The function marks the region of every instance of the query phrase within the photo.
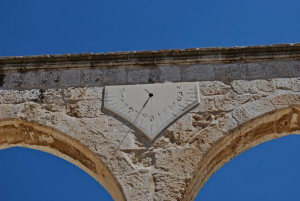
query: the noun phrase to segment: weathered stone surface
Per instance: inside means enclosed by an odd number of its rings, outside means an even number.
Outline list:
[[[200,80],[202,81],[213,80],[215,76],[214,74],[214,70],[212,65],[192,65],[194,66],[187,67],[183,69],[183,81],[195,81]]]
[[[64,103],[63,90],[64,89],[48,89],[45,91],[41,91],[41,97],[40,97],[42,102],[49,103],[57,103],[59,104]]]
[[[267,64],[267,70],[266,68],[267,76],[268,78],[272,78],[287,77],[291,77],[292,75],[291,69],[289,63],[290,62],[270,62],[268,63]]]
[[[82,83],[83,86],[102,86],[106,84],[124,84],[127,82],[127,78],[125,69],[123,68],[104,68],[100,69],[91,69],[83,70],[82,73],[83,74]]]
[[[258,89],[264,92],[274,92],[276,88],[276,84],[275,80],[256,80],[257,86]]]
[[[62,73],[61,78],[61,85],[65,87],[75,86],[79,86],[81,81],[81,71],[79,70],[69,70],[71,71],[66,71]]]
[[[168,82],[173,81],[181,81],[181,71],[180,67],[176,66],[164,66],[159,68],[160,70],[160,80],[161,82],[170,81]]]
[[[102,100],[102,92],[103,88],[101,87],[86,87],[84,88],[68,88],[64,90],[64,94],[65,100],[70,101],[84,100],[88,100],[97,99]]]
[[[291,90],[292,86],[291,80],[290,79],[278,78],[276,80],[275,78],[276,86],[278,89],[288,90]]]
[[[244,108],[240,107],[241,108],[236,108],[232,113],[233,118],[239,123],[237,124],[241,124],[243,123],[250,120],[251,119],[250,115],[246,112]]]
[[[153,70],[143,69],[138,69],[134,70],[129,70],[128,75],[128,83],[133,84],[141,83],[156,82],[160,81],[160,71],[157,69]]]
[[[126,72],[124,68],[117,68],[113,67],[115,68],[107,68],[103,69],[102,80],[101,84],[125,84],[127,80],[126,79]]]
[[[258,116],[274,110],[275,108],[271,101],[265,98],[262,98],[262,99],[249,103],[245,104],[243,107],[243,108],[246,112],[248,114],[252,117],[250,118],[254,118]]]
[[[83,73],[83,85],[86,86],[93,86],[100,85],[102,84],[102,80],[103,74],[102,70],[98,69],[92,69],[88,70],[84,70]]]
[[[196,165],[198,164],[194,163],[200,159],[198,158],[202,156],[201,155],[196,147],[184,148],[174,147],[155,151],[155,166],[156,168],[167,172],[173,174],[171,175],[181,176],[185,175],[186,178],[191,177]],[[180,169],[174,169],[174,166],[178,167]]]
[[[291,78],[291,85],[292,85],[291,89],[296,92],[300,92],[300,78]]]
[[[234,94],[230,93],[232,94],[228,94],[221,96],[216,96],[215,99],[215,107],[217,111],[229,111],[233,110],[241,105],[254,99],[254,96],[249,94],[245,94],[241,95],[237,94]]]
[[[300,77],[300,61],[294,61],[290,63],[291,67],[293,71],[294,76]]]
[[[70,116],[78,118],[82,118],[84,117],[91,118],[98,117],[103,114],[101,111],[101,104],[102,106],[101,100],[83,100],[78,102],[74,104],[67,104],[67,114]]]
[[[289,104],[286,98],[284,97],[286,96],[280,95],[278,96],[273,97],[270,99],[273,105],[278,109],[285,107],[288,107]]]
[[[15,73],[11,74],[10,78],[10,82],[9,87],[12,88],[23,88],[21,87],[32,88],[39,87],[40,85],[40,80],[38,74],[34,72],[26,72],[24,73]]]
[[[241,70],[242,78],[245,79],[258,79],[265,78],[266,76],[266,65],[263,63],[246,63],[241,65]]]
[[[21,103],[27,101],[33,101],[35,102],[40,101],[41,91],[36,89],[32,90],[23,90],[25,91],[17,90],[0,90],[0,104],[9,104],[13,103],[14,104]]]
[[[199,84],[199,88],[201,95],[207,96],[216,95],[222,95],[228,93],[230,91],[231,87],[223,83],[224,82],[214,81],[210,82],[206,81],[207,82],[200,82]]]
[[[229,81],[233,80],[238,79],[241,77],[241,69],[239,65],[235,64],[227,64],[225,65],[221,65],[215,66],[215,77],[219,80]]]
[[[300,90],[299,43],[294,45],[222,49],[222,48],[162,51],[154,52],[114,53],[100,55],[52,56],[46,57],[0,58],[0,146],[4,148],[15,146],[24,146],[46,151],[70,161],[90,174],[106,188],[115,200],[149,200],[188,201],[193,199],[209,177],[228,161],[245,150],[263,142],[289,134],[300,134]],[[173,82],[194,82],[198,82],[199,90],[199,105],[181,116],[152,141],[143,136],[141,132],[123,119],[102,108],[104,86],[115,85],[141,84]]]
[[[124,174],[121,180],[123,184],[124,181],[124,191],[127,192],[128,198],[129,200],[138,201],[142,200],[149,201],[153,200],[152,193],[150,192],[154,190],[154,183],[152,175],[150,171],[146,169],[138,169],[136,171]]]
[[[58,71],[52,71],[48,72],[41,72],[40,75],[40,81],[41,79],[40,85],[41,83],[40,87],[48,88],[57,87],[60,85],[60,81],[61,73]]]
[[[240,80],[236,80],[231,83],[233,90],[239,94],[248,93],[257,93],[258,91],[257,86],[255,81],[248,81]]]
[[[168,174],[156,173],[153,175],[153,179],[155,183],[155,190],[154,199],[152,199],[156,201],[167,200],[182,200],[184,191],[185,191],[186,183],[185,179],[181,179],[171,174]]]

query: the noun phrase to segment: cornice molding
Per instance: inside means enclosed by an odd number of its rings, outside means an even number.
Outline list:
[[[53,55],[30,56],[10,57],[0,57],[0,72],[20,70],[47,70],[56,69],[60,70],[67,69],[97,68],[108,67],[144,66],[169,65],[204,64],[239,63],[264,61],[279,60],[300,60],[300,43],[296,43],[294,44],[279,44],[259,46],[235,47],[230,47],[194,48],[181,50],[175,49],[168,50],[148,51],[119,52],[109,53],[100,53],[96,54],[90,53],[75,54]]]

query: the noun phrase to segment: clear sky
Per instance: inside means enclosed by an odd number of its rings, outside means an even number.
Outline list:
[[[132,1],[114,0],[105,1],[101,0],[0,0],[0,56],[13,56],[91,52],[96,53],[102,52],[192,48],[196,47],[233,46],[241,46],[300,42],[300,0],[294,0],[187,0],[183,1],[175,0],[136,0]],[[196,200],[207,201],[228,200],[232,201],[249,200],[300,200],[299,173],[300,159],[296,155],[299,151],[300,137],[291,136],[263,144],[242,154],[227,164],[211,178],[203,188]],[[0,201],[39,201],[54,200],[58,201],[75,200],[109,200],[106,193],[98,183],[78,168],[58,158],[45,153],[23,148],[14,148],[0,151]]]

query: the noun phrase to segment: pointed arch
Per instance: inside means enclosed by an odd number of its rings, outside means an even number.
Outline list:
[[[117,180],[100,158],[98,157],[78,141],[75,140],[58,130],[54,128],[18,119],[2,119],[0,122],[0,149],[3,149],[17,146],[30,148],[49,153],[64,159],[79,167],[90,175],[95,179],[107,190],[114,200],[126,200],[121,187]]]
[[[292,105],[284,108],[274,110],[256,117],[238,126],[226,135],[216,141],[202,159],[199,163],[195,171],[195,175],[188,184],[186,192],[183,200],[193,200],[196,196],[202,187],[212,174],[214,173],[221,167],[235,157],[245,151],[264,142],[274,139],[293,134],[300,134],[300,105]]]

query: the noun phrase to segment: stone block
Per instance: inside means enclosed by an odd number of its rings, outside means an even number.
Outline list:
[[[67,107],[67,114],[70,116],[78,118],[84,118],[82,117],[91,118],[98,117],[103,114],[101,111],[101,104],[102,106],[101,100],[83,100],[78,102],[74,104],[68,104]]]
[[[266,67],[264,63],[244,63],[246,64],[241,64],[241,74],[243,79],[258,79],[265,78],[266,76]]]
[[[155,152],[155,166],[157,169],[161,169],[167,171],[172,174],[178,176],[187,176],[192,175],[194,165],[195,167],[198,160],[199,161],[202,155],[201,154],[199,149],[195,147],[176,148],[172,147],[171,148],[167,148],[162,150],[156,151]],[[178,168],[173,168],[176,167]]]
[[[269,78],[279,78],[291,77],[292,75],[291,69],[289,63],[290,62],[269,62],[267,63],[266,64],[267,68],[266,70],[268,79]]]
[[[293,73],[294,76],[299,77],[300,77],[300,61],[294,61],[290,63]]]
[[[9,87],[12,88],[39,88],[40,86],[40,78],[38,74],[34,72],[29,72],[25,73],[15,73],[11,74],[10,78],[10,82]]]
[[[241,107],[237,108],[232,111],[232,116],[238,123],[240,125],[246,122],[247,120],[248,122],[251,118],[247,112]]]
[[[64,89],[64,96],[65,100],[69,101],[70,100],[82,100],[87,88],[85,87],[86,88],[77,87],[79,88],[72,87],[68,87],[70,88]]]
[[[26,93],[25,91],[13,90],[0,90],[0,103],[3,104],[14,104],[21,103],[26,101]]]
[[[186,189],[186,185],[185,178],[183,178],[177,177],[171,174],[163,174],[162,172],[158,172],[153,174],[153,179],[155,183],[155,189],[154,200],[157,201],[164,201],[166,200],[171,201],[175,201],[182,200],[182,197]]]
[[[200,102],[198,106],[199,107],[197,107],[193,110],[190,112],[200,112],[215,111],[217,110],[216,106],[215,99],[214,97],[202,97],[200,98]]]
[[[280,96],[277,96],[270,98],[270,100],[277,109],[284,108],[282,107],[287,107],[289,104],[287,100],[283,95],[278,95]]]
[[[276,86],[278,89],[288,90],[291,90],[292,86],[291,80],[288,78],[277,78],[276,80],[275,78]]]
[[[40,87],[49,88],[51,88],[58,87],[60,83],[60,78],[61,72],[57,71],[50,71],[48,72],[41,72],[40,75]]]
[[[151,70],[147,69],[137,69],[135,70],[129,70],[128,73],[128,83],[133,84],[140,83],[144,83],[159,82],[160,80],[160,70],[158,69]]]
[[[159,77],[161,82],[164,82],[169,81],[167,82],[176,81],[180,81],[181,79],[181,71],[180,67],[176,66],[162,66],[164,67],[159,67],[160,73],[160,77]]]
[[[32,101],[37,102],[35,101],[40,101],[41,95],[41,90],[37,89],[34,89],[30,90],[26,90],[25,92],[26,100],[28,101]]]
[[[291,80],[292,90],[296,92],[300,92],[300,78],[291,78]]]
[[[263,98],[256,101],[248,103],[242,106],[245,111],[252,117],[250,118],[254,118],[260,115],[262,115],[272,111],[276,109],[275,108],[271,101],[265,98]]]
[[[18,73],[14,73],[10,75],[10,80],[9,87],[12,88],[21,88],[24,84],[24,74]]]
[[[77,119],[84,125],[85,125],[86,130],[90,132],[95,135],[104,135],[104,133],[108,131],[108,118],[110,117],[104,116],[99,116],[101,117],[93,118],[83,118]]]
[[[257,86],[257,87],[260,91],[267,92],[274,92],[276,88],[275,83],[276,85],[275,80],[256,80]]]
[[[215,105],[217,110],[222,111],[230,111],[240,106],[245,103],[254,99],[254,96],[250,94],[237,95],[237,94],[232,93],[221,96],[216,96],[215,99]]]
[[[218,124],[218,126],[222,129],[223,133],[226,133],[231,131],[237,128],[238,126],[238,124],[236,120],[232,117],[232,113],[230,113],[226,114],[223,118],[221,118]]]
[[[0,119],[7,119],[14,118],[18,118],[18,115],[20,111],[20,107],[19,105],[7,104],[4,105],[0,104]]]
[[[43,102],[48,103],[65,103],[63,102],[62,91],[64,89],[47,89],[46,91],[42,91],[42,96]]]
[[[215,78],[218,80],[222,80],[226,82],[239,79],[241,78],[241,69],[239,65],[237,64],[224,64],[222,65],[218,65],[214,66],[215,74]]]
[[[300,105],[300,94],[286,94],[285,97],[289,104],[290,105]]]
[[[222,95],[230,92],[231,88],[230,86],[223,83],[224,82],[216,81],[205,81],[203,82],[199,82],[199,85],[200,95],[208,96],[215,95]]]
[[[31,90],[0,90],[0,104],[16,104],[28,101],[35,101],[33,102],[39,101],[41,93],[39,89],[35,89]]]
[[[85,86],[102,86],[106,84],[110,84],[115,85],[125,84],[127,80],[126,79],[126,72],[124,68],[111,67],[111,68],[91,69],[87,70],[83,70],[83,76],[82,85]]]
[[[76,88],[72,87],[70,88],[64,89],[65,100],[69,101],[80,100],[87,100],[98,99],[102,100],[102,92],[103,88],[101,87],[83,87],[85,88],[80,87]]]
[[[80,85],[81,75],[81,71],[79,70],[70,70],[66,71],[63,71],[61,77],[61,86],[63,87],[78,86]]]
[[[238,94],[249,93],[253,94],[258,92],[257,86],[255,81],[240,80],[236,80],[231,82],[231,85],[234,91],[238,93]]]
[[[154,192],[154,182],[152,177],[152,173],[147,169],[137,169],[136,171],[128,172],[127,172],[121,176],[120,181],[121,182],[124,189],[123,189],[127,196],[127,200],[137,201],[141,200],[146,201],[153,201],[152,192]]]
[[[102,100],[102,97],[103,87],[90,87],[86,89],[86,92],[84,96],[83,95],[83,99],[88,100],[97,99]]]
[[[102,78],[103,74],[102,70],[98,69],[91,69],[87,70],[83,70],[83,85],[86,86],[98,86],[96,85],[100,86],[102,83]]]
[[[212,65],[192,65],[194,66],[186,67],[182,67],[183,81],[206,81],[213,80],[215,75],[214,74],[214,70]]]
[[[125,84],[127,81],[126,76],[126,72],[124,68],[110,67],[112,68],[106,68],[102,70],[103,74],[102,75],[102,84],[109,84],[116,85]]]

